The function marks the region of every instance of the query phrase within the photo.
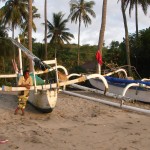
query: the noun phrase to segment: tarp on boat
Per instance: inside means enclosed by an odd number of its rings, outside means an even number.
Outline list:
[[[36,84],[37,85],[44,85],[45,83],[43,79],[36,75],[35,74]],[[30,75],[33,81],[33,84],[35,84],[34,81],[34,74],[32,73],[30,73]]]
[[[146,84],[144,85],[150,86],[150,82],[138,80],[132,80],[120,78],[111,77],[109,76],[105,76],[106,80],[113,83],[127,84],[133,83]]]

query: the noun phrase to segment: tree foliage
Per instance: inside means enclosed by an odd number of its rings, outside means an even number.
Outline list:
[[[69,42],[73,37],[74,39],[73,33],[72,35],[69,31],[68,33],[69,29],[70,28],[66,28],[66,25],[68,21],[68,19],[64,19],[64,14],[61,12],[57,13],[53,13],[53,19],[52,23],[49,21],[47,21],[48,27],[48,36],[46,37],[50,38],[50,42],[51,44],[55,44],[56,46],[56,44],[60,45],[65,43],[65,42],[69,43]]]
[[[28,13],[27,9],[28,7],[27,0],[8,0],[5,4],[0,10],[0,18],[6,27],[7,24],[10,28],[11,26],[12,32],[12,36],[14,39],[14,29],[18,26],[20,26],[27,17]]]

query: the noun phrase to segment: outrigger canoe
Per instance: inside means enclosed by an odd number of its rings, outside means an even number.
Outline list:
[[[17,41],[11,38],[8,38],[11,42],[19,48],[19,56],[20,64],[22,64],[22,58],[20,53],[23,52],[26,56],[32,60],[34,66],[39,67],[37,68],[41,69],[36,72],[33,67],[33,76],[34,86],[31,86],[30,89],[29,102],[34,106],[43,112],[52,112],[56,105],[58,92],[60,91],[61,87],[64,87],[64,90],[66,85],[71,85],[71,84],[83,82],[92,78],[99,78],[104,83],[105,87],[105,94],[108,89],[108,85],[106,80],[102,75],[96,74],[86,75],[82,75],[72,74],[68,75],[67,69],[65,69],[65,67],[56,65],[58,64],[57,63],[56,57],[54,60],[42,61],[30,51],[20,43]],[[55,72],[55,83],[50,84],[52,83],[47,84],[45,83],[42,85],[38,85],[37,82],[36,78],[36,74],[40,74],[47,73],[54,70]],[[12,92],[23,91],[27,89],[23,87],[12,87],[4,85],[1,89],[0,87],[0,91],[8,92]],[[58,71],[59,68],[63,69],[64,72],[67,80],[63,81],[60,81]],[[17,78],[19,74],[19,73],[16,72],[15,74],[4,75],[0,75],[0,78],[13,78],[13,77]],[[76,76],[76,79],[70,80],[70,76],[71,78],[72,76]]]
[[[109,90],[108,92],[111,93],[122,96],[123,97],[127,97],[133,100],[141,101],[143,102],[150,103],[150,81],[136,80],[132,80],[128,79],[118,78],[107,76],[105,76],[105,80],[106,79],[108,84]],[[89,79],[90,83],[93,87],[97,89],[104,90],[104,87],[102,83],[99,79]]]

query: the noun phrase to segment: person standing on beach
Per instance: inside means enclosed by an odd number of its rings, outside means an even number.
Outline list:
[[[27,101],[29,97],[29,90],[31,85],[32,87],[33,83],[31,76],[29,74],[29,70],[25,70],[23,73],[23,76],[20,77],[18,83],[18,87],[26,87],[27,90],[19,92],[18,95],[18,105],[16,109],[14,114],[16,115],[17,114],[19,109],[21,109],[22,113],[23,116],[24,114],[24,110],[26,106]]]

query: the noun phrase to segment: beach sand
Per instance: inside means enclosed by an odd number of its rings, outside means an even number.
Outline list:
[[[110,106],[80,98],[59,93],[58,98],[57,104],[52,113],[45,114],[38,111],[29,104],[28,103],[26,109],[25,116],[21,116],[21,111],[18,115],[14,115],[14,111],[17,105],[17,97],[14,95],[0,94],[0,140],[9,140],[4,144],[0,144],[0,150],[67,150],[150,150],[150,116],[120,109]]]

